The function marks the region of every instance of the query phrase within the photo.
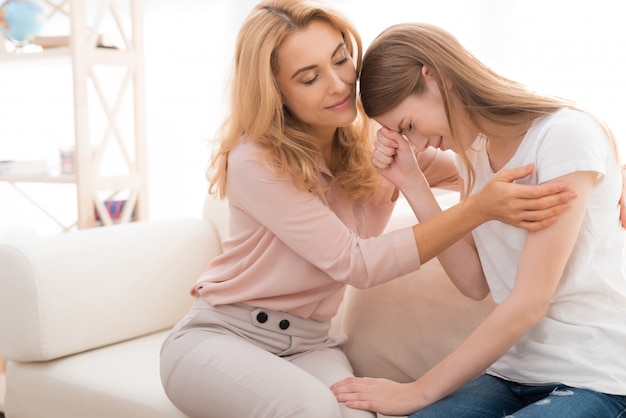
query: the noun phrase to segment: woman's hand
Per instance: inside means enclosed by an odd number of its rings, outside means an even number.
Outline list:
[[[512,169],[502,170],[487,183],[483,189],[469,198],[474,200],[481,208],[482,213],[485,213],[488,220],[497,220],[532,232],[544,229],[555,222],[558,215],[569,208],[568,202],[577,196],[574,192],[566,188],[563,184],[555,182],[538,185],[525,185],[513,183],[514,180],[525,177],[531,173],[534,168],[533,164]]]
[[[338,382],[331,386],[331,390],[339,402],[346,402],[346,405],[351,408],[372,411],[386,415],[409,415],[420,408],[419,399],[415,392],[414,383],[407,384],[399,383],[387,379],[379,378],[361,378],[351,377]]]
[[[424,176],[418,164],[411,145],[402,135],[396,132],[383,128],[377,130],[377,138],[375,142],[375,149],[372,155],[372,163],[385,178],[401,190],[420,181],[425,181]]]

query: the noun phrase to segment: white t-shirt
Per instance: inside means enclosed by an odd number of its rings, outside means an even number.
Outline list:
[[[539,184],[575,171],[596,171],[597,178],[578,238],[546,316],[505,354],[488,369],[487,373],[528,385],[556,383],[613,394],[626,395],[626,285],[625,234],[620,225],[618,204],[622,182],[619,167],[609,142],[596,122],[588,114],[570,109],[564,109],[536,120],[514,155],[504,168],[513,168],[535,162],[535,171],[528,177],[517,182],[528,184]],[[476,228],[473,234],[484,271],[494,299],[499,304],[509,295],[514,284],[519,257],[525,241],[526,231],[492,220]],[[481,189],[494,174],[489,164],[485,138],[479,137],[468,152],[469,159],[476,171],[475,191]],[[462,166],[459,171],[465,176]]]

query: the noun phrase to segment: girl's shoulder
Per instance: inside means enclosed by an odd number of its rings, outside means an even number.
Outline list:
[[[549,138],[551,142],[559,138],[563,141],[567,141],[571,144],[582,142],[596,142],[588,140],[591,138],[602,138],[606,136],[602,121],[590,113],[583,110],[568,108],[562,108],[535,121],[529,130],[527,136],[542,141]]]
[[[550,114],[540,118],[535,121],[534,126],[535,128],[556,127],[560,126],[573,128],[577,129],[581,128],[592,129],[600,129],[597,118],[588,112],[580,109],[570,108],[561,108]]]

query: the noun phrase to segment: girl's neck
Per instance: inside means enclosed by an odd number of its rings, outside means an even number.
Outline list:
[[[503,168],[515,154],[527,132],[531,123],[516,124],[512,125],[504,125],[492,123],[486,123],[484,126],[484,135],[487,140],[487,153],[492,170],[496,172]]]

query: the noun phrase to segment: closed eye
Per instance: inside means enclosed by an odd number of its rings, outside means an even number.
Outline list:
[[[350,57],[343,42],[341,42],[337,47],[333,55],[333,59],[337,55],[339,55],[338,60],[333,65],[339,66],[343,65],[349,61]],[[306,85],[310,85],[314,84],[319,77],[319,74],[316,74],[311,78],[302,82],[302,83]],[[294,74],[294,76],[298,74],[298,72],[302,72],[307,69],[311,70],[315,69],[315,65],[310,67],[307,67],[300,70]]]
[[[311,85],[317,80],[318,76],[319,75],[315,75],[314,77],[308,80],[304,81],[303,80],[303,84],[307,85]]]
[[[341,56],[339,60],[334,64],[336,65],[341,65],[345,64],[348,60],[348,55],[344,45],[344,47],[339,51],[341,55]]]

